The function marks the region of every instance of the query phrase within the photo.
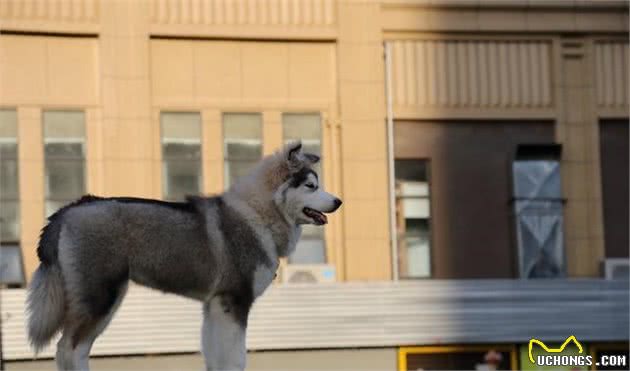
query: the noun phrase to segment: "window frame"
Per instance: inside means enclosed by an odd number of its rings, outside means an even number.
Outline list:
[[[55,213],[58,209],[48,215],[47,208],[49,202],[62,202],[67,204],[86,194],[88,190],[87,155],[87,113],[86,108],[80,107],[75,107],[71,108],[42,109],[41,116],[42,141],[44,173],[44,190],[43,194],[44,198],[44,208],[45,218]],[[71,199],[53,197],[52,199],[48,195],[48,169],[47,162],[49,159],[67,161],[74,161],[82,163],[82,167],[83,188],[82,193],[75,198]],[[47,112],[79,112],[83,114],[83,137],[66,137],[67,140],[51,139],[46,138],[46,122],[45,117]],[[80,159],[72,156],[58,155],[53,155],[51,159],[46,153],[46,145],[50,143],[68,143],[72,144],[81,143],[81,150],[82,154]]]
[[[0,106],[0,110],[7,111],[14,111],[16,119],[14,125],[15,123],[16,134],[14,140],[6,140],[0,137],[0,142],[3,142],[15,144],[15,154],[7,158],[16,162],[16,193],[15,197],[6,197],[4,193],[0,191],[0,204],[4,202],[15,202],[17,206],[16,215],[17,216],[16,221],[18,228],[17,239],[13,240],[12,239],[4,240],[0,234],[0,245],[15,245],[20,246],[21,228],[20,201],[20,184],[19,177],[20,173],[19,158],[19,120],[17,107],[4,107]],[[7,159],[5,156],[1,156],[0,161]]]
[[[394,209],[396,224],[396,228],[395,233],[398,262],[398,271],[396,279],[401,280],[424,280],[435,279],[435,274],[434,239],[434,225],[433,221],[434,217],[433,186],[433,182],[431,174],[432,163],[431,158],[425,157],[410,158],[404,157],[394,158],[394,165],[397,160],[412,161],[421,161],[425,163],[427,178],[428,196],[399,196],[396,187],[394,197],[396,207]],[[399,211],[398,209],[399,201],[404,199],[424,199],[428,200],[429,204],[428,232],[429,250],[429,274],[426,276],[403,276],[400,269],[402,265],[400,259],[400,240],[405,238],[406,232],[399,234]],[[397,178],[394,170],[394,183],[396,186]]]
[[[550,143],[521,143],[516,146],[514,156],[509,162],[509,192],[510,198],[508,201],[510,209],[510,214],[511,221],[510,231],[514,247],[514,270],[516,279],[525,280],[565,279],[569,278],[569,266],[568,262],[567,237],[565,232],[566,224],[565,211],[564,209],[568,199],[564,197],[562,186],[562,174],[563,164],[561,160],[562,145],[552,142]],[[528,161],[536,162],[545,161],[552,161],[558,164],[560,187],[558,195],[550,198],[542,197],[532,197],[529,201],[545,201],[559,204],[561,210],[559,214],[561,222],[561,247],[562,257],[560,273],[553,277],[527,277],[523,269],[524,264],[525,248],[520,244],[519,229],[519,215],[516,211],[518,201],[523,201],[524,198],[515,196],[516,178],[515,165],[519,162],[526,162]]]
[[[292,141],[298,140],[294,138],[287,139],[285,136],[285,116],[296,115],[316,115],[319,119],[319,149],[320,155],[323,155],[324,147],[324,112],[315,110],[305,110],[301,111],[297,110],[293,111],[288,110],[281,112],[281,120],[282,142],[285,145]],[[320,265],[330,264],[330,260],[328,248],[329,248],[327,239],[328,237],[328,229],[324,227],[322,229],[321,235],[316,237],[302,234],[299,240],[322,241],[323,245],[323,254],[324,260],[320,263],[291,263],[291,256],[287,256],[287,264],[295,265],[306,264],[322,264]],[[325,178],[325,173],[324,164],[320,161],[319,165],[320,171],[318,174],[320,182]],[[303,144],[308,143],[308,140],[300,139]]]
[[[173,140],[174,141],[165,140],[163,114],[193,114],[198,116],[199,120],[199,139],[194,143],[199,145],[199,154],[195,161],[199,163],[197,176],[198,180],[198,195],[204,192],[204,174],[203,151],[203,112],[200,110],[186,110],[180,111],[179,110],[159,110],[159,135],[160,153],[161,195],[162,199],[172,201],[182,201],[175,197],[171,197],[167,194],[168,188],[168,176],[166,164],[170,162],[178,162],[191,160],[191,157],[181,156],[165,156],[164,145],[169,143],[173,144],[177,143],[180,144],[192,144],[192,140],[188,143],[184,140],[179,141]]]
[[[3,202],[15,202],[17,207],[16,212],[16,223],[18,227],[18,231],[16,239],[10,239],[4,240],[0,234],[0,258],[3,253],[2,250],[6,248],[15,248],[18,253],[18,262],[20,266],[19,269],[21,273],[21,280],[17,282],[0,283],[0,286],[5,286],[8,288],[21,288],[25,286],[26,282],[26,276],[25,267],[21,242],[22,225],[21,220],[20,206],[21,202],[20,195],[20,183],[19,176],[20,172],[19,155],[19,149],[20,145],[19,136],[19,120],[17,107],[10,107],[0,106],[0,110],[11,111],[15,112],[15,126],[16,134],[13,140],[6,140],[0,137],[0,142],[3,142],[15,144],[15,154],[7,158],[16,162],[16,193],[15,197],[6,197],[3,192],[0,192],[0,207]],[[4,156],[3,156],[0,160],[8,159]],[[4,259],[0,259],[1,263]]]
[[[6,202],[15,202],[17,206],[16,213],[16,222],[18,226],[17,240],[10,239],[5,241],[0,235],[0,244],[17,244],[19,247],[20,241],[21,228],[20,205],[20,193],[19,186],[20,188],[19,176],[20,172],[19,163],[19,141],[16,135],[15,141],[10,143],[15,143],[15,155],[6,157],[3,155],[0,161],[9,160],[15,161],[16,167],[16,195],[13,197],[8,197],[4,195],[4,192],[0,192],[0,204]],[[0,138],[0,142],[4,142],[4,139]],[[2,221],[0,218],[0,224]],[[8,143],[10,141],[5,141]]]
[[[223,189],[227,190],[235,183],[236,179],[231,179],[231,175],[229,162],[243,163],[254,161],[257,163],[264,157],[264,129],[265,125],[264,116],[264,110],[256,111],[238,111],[230,110],[230,111],[221,111],[221,127],[222,139],[221,137],[223,160]],[[236,139],[226,137],[226,122],[225,118],[229,115],[248,115],[257,116],[259,119],[259,123],[260,135],[259,139],[246,138]],[[253,143],[255,140],[260,148],[259,158],[255,159],[234,159],[229,157],[229,152],[227,147],[228,143],[238,143],[239,141],[243,142],[252,141]]]

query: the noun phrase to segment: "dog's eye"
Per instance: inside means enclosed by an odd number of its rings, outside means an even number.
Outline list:
[[[306,183],[305,186],[310,189],[315,189],[315,185],[312,183]]]

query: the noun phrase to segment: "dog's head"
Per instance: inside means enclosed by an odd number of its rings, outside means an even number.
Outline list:
[[[303,152],[302,142],[293,142],[286,146],[279,154],[282,165],[286,170],[283,175],[283,181],[276,189],[273,196],[274,202],[281,212],[290,220],[298,224],[309,224],[322,225],[327,223],[326,213],[331,213],[335,211],[341,206],[342,202],[339,198],[325,191],[319,181],[319,177],[313,166],[321,160],[317,155]]]

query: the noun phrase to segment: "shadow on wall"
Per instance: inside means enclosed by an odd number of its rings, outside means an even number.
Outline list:
[[[554,127],[552,122],[459,121],[455,122],[400,121],[395,123],[396,159],[421,158],[430,159],[432,277],[439,279],[514,278],[518,275],[518,252],[513,232],[512,206],[509,201],[512,196],[511,166],[518,145],[525,143],[552,143],[554,139]]]

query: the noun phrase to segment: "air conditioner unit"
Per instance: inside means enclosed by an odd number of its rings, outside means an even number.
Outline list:
[[[604,260],[604,272],[606,280],[628,280],[630,273],[630,259],[624,258],[610,258]]]
[[[289,264],[284,267],[282,274],[282,283],[332,283],[336,281],[336,272],[334,266],[326,264]]]

